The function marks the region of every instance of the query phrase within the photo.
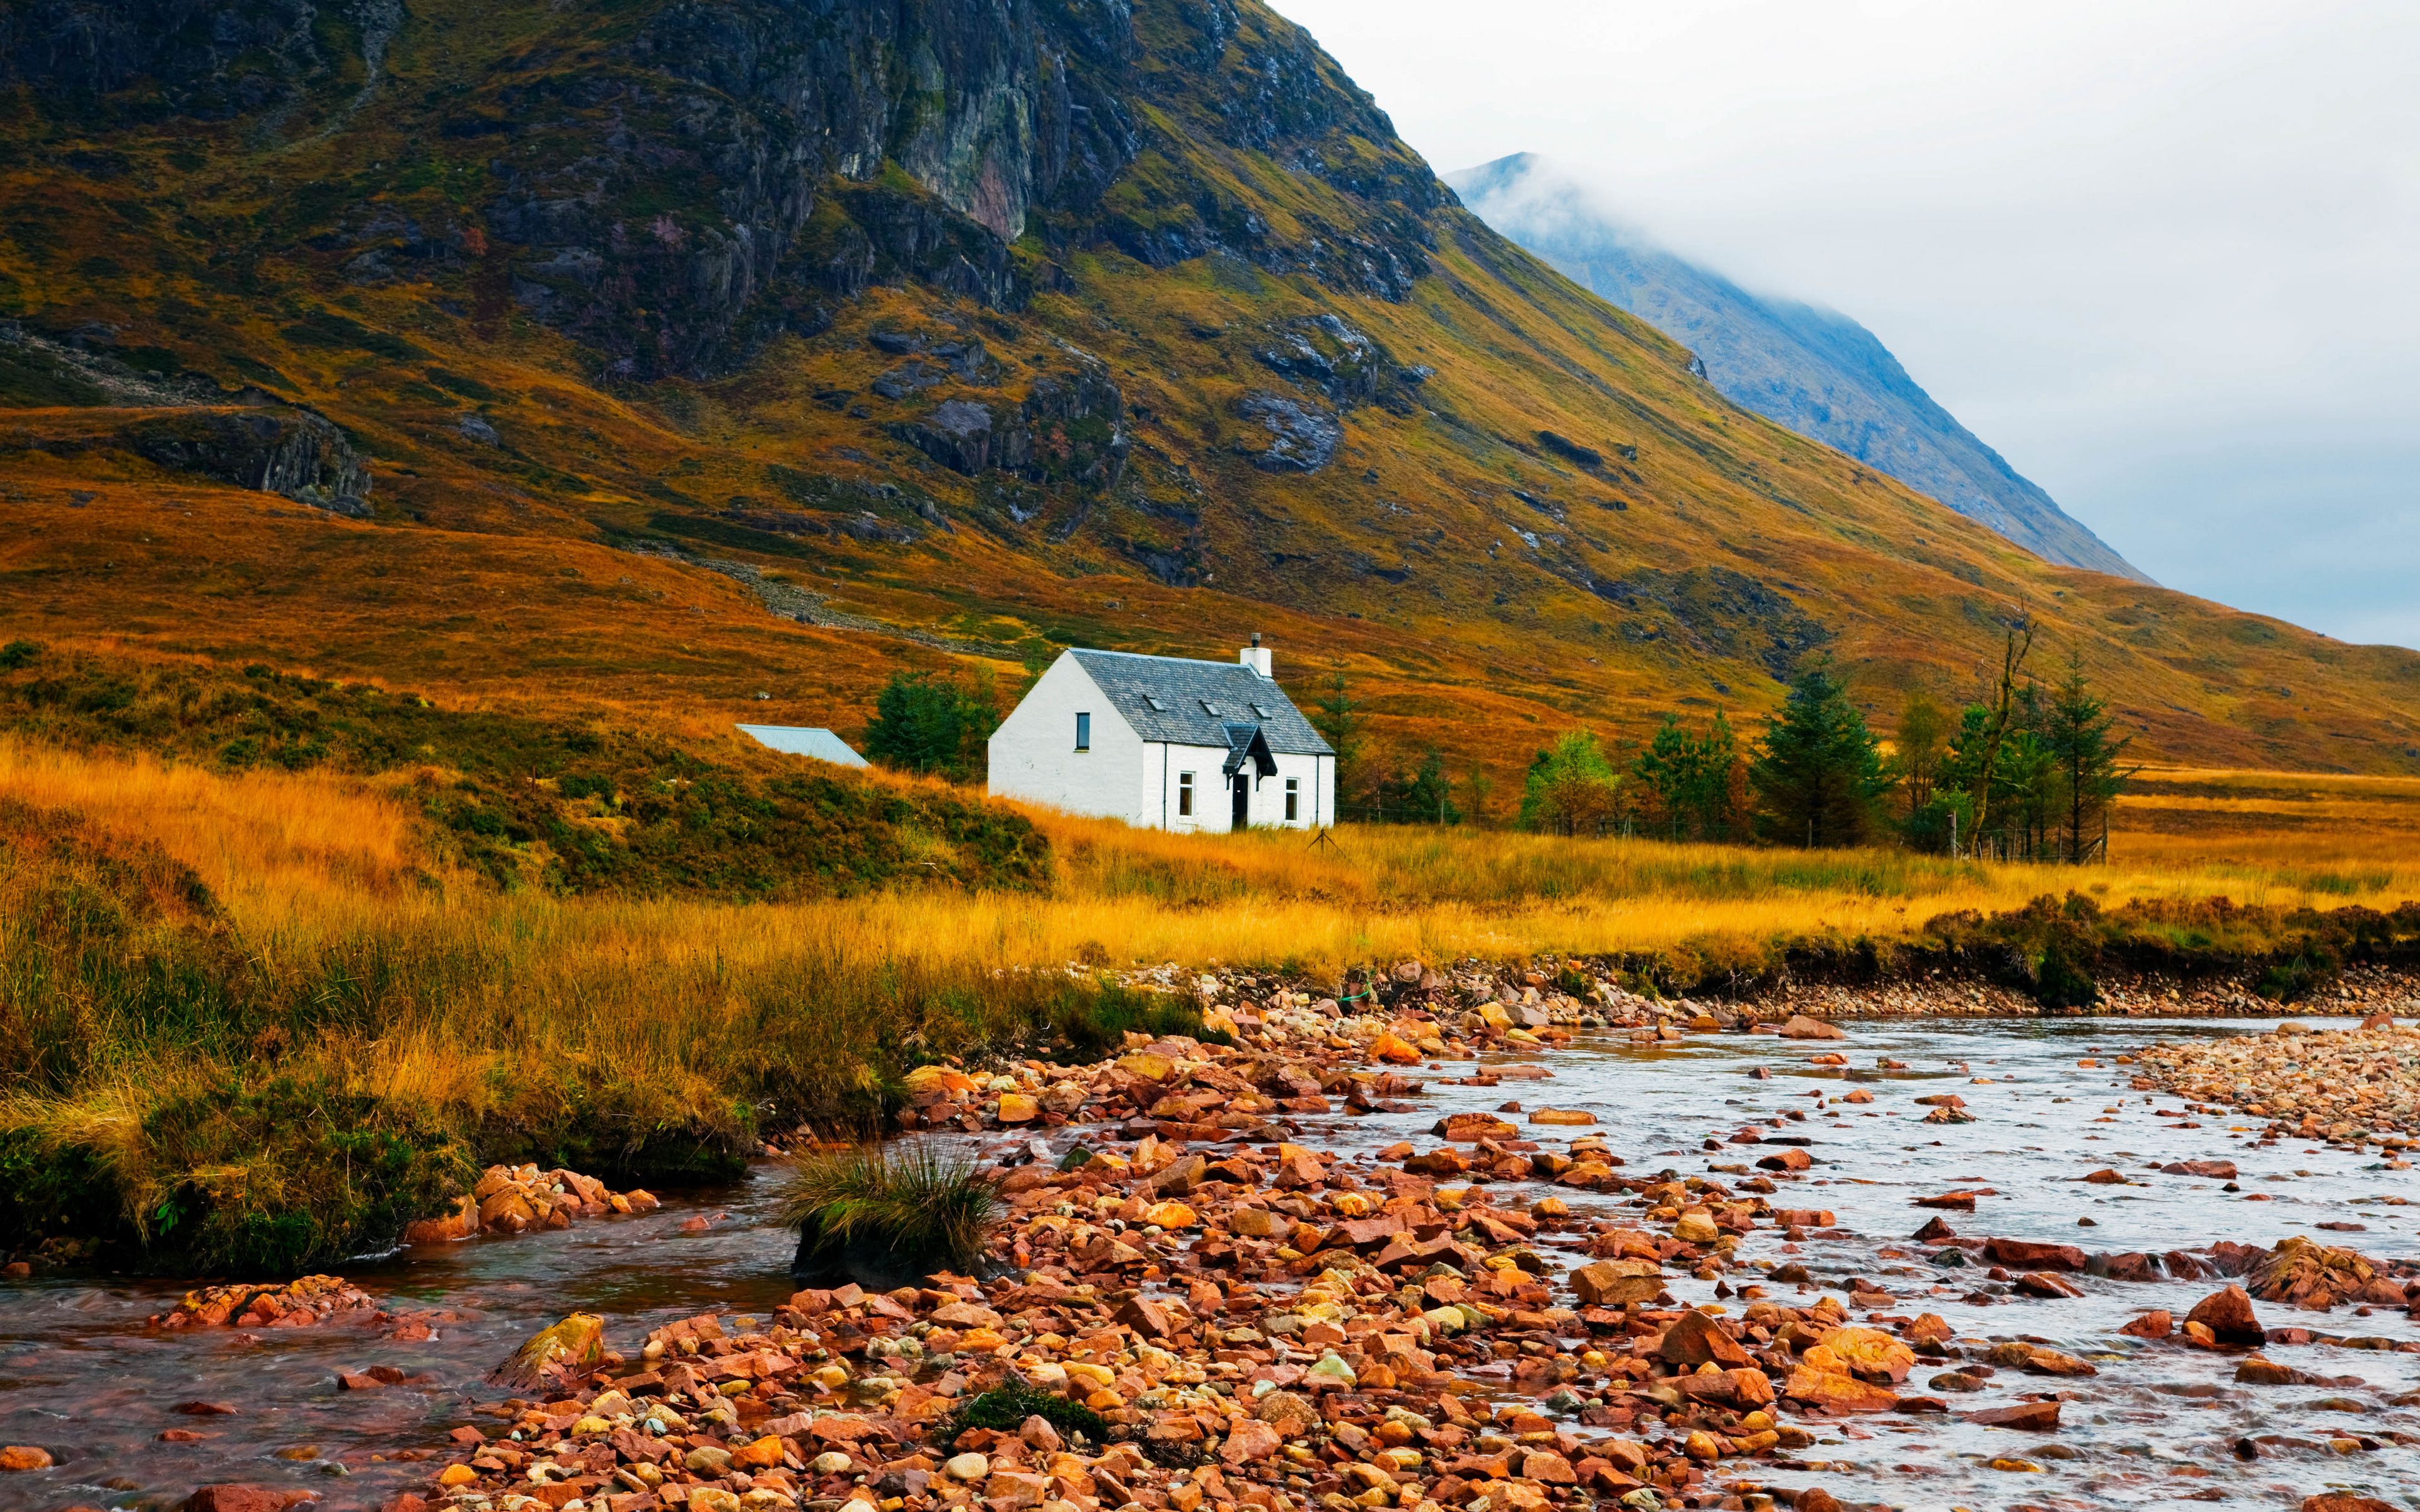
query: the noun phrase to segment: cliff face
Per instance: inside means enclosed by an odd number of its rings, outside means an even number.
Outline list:
[[[1645,319],[1693,349],[1720,392],[1744,407],[1878,469],[2054,563],[2150,581],[1932,400],[1870,331],[1837,312],[1750,294],[1717,272],[1675,255],[1596,208],[1580,187],[1531,154],[1519,154],[1449,176],[1466,204],[1496,228],[1610,302]]]
[[[2420,657],[2346,647],[2123,579],[2056,568],[1881,475],[1734,406],[1695,373],[1687,348],[1576,286],[1470,215],[1305,32],[1246,0],[0,0],[0,482],[57,517],[0,541],[0,567],[51,619],[253,660],[306,653],[333,671],[518,690],[572,674],[597,698],[765,717],[804,664],[827,699],[857,699],[904,655],[997,654],[1039,640],[1215,653],[1254,628],[1359,677],[1383,737],[1515,771],[1540,734],[1575,721],[1642,727],[1673,704],[1766,707],[1807,655],[1832,656],[1882,709],[1908,685],[1962,693],[2013,616],[2028,615],[2109,684],[2149,744],[2209,760],[2412,765]],[[301,513],[251,510],[224,446],[235,412],[249,434],[304,437],[315,482],[269,466]],[[670,608],[734,617],[714,648]],[[850,724],[856,711],[826,702],[795,721]],[[538,618],[504,634],[489,597]],[[1854,340],[1802,326],[1802,347]]]

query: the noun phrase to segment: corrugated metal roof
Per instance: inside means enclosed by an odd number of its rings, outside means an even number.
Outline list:
[[[1295,707],[1278,684],[1241,664],[1079,649],[1069,652],[1143,740],[1223,748],[1231,747],[1227,726],[1235,722],[1259,725],[1273,753],[1333,755],[1333,749]]]
[[[785,753],[801,755],[849,767],[866,767],[868,763],[828,728],[784,727],[741,724],[736,727],[768,748]]]

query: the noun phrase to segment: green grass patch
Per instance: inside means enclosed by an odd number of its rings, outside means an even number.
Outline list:
[[[1081,1439],[1095,1445],[1105,1442],[1108,1425],[1098,1412],[1063,1396],[1045,1392],[1014,1381],[973,1396],[950,1418],[941,1441],[954,1447],[959,1434],[977,1427],[1015,1435],[1028,1418],[1039,1415],[1066,1439]]]

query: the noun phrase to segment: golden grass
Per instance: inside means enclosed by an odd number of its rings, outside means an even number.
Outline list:
[[[2046,891],[2086,888],[2105,903],[2225,895],[2242,904],[2389,906],[2420,893],[2420,854],[2404,832],[2367,823],[2272,834],[2135,831],[2124,823],[2156,804],[2233,822],[2246,812],[2234,797],[2129,799],[2113,842],[2117,864],[2085,869],[1956,862],[1890,851],[1813,853],[1417,827],[1345,826],[1318,849],[1294,832],[1182,837],[1033,809],[1059,858],[1048,894],[920,889],[778,906],[500,894],[439,869],[420,847],[409,808],[375,782],[331,774],[223,773],[189,764],[73,754],[0,736],[0,796],[82,812],[102,828],[157,845],[201,874],[265,964],[281,970],[323,969],[323,951],[409,956],[424,1040],[442,1041],[448,1016],[504,990],[534,1015],[584,1025],[580,1039],[605,1055],[660,1050],[648,1004],[746,995],[745,983],[790,977],[814,961],[849,971],[907,958],[942,971],[1057,965],[1072,962],[1287,964],[1319,976],[1378,959],[1708,951],[1730,956],[1778,939],[1903,941],[1943,911],[2011,909]],[[2276,780],[2276,774],[2201,775],[2214,795]],[[2368,793],[2397,779],[2322,782],[2322,791]],[[408,1039],[381,1045],[380,1056],[418,1059]],[[460,1082],[463,1071],[411,1072]]]
[[[200,873],[225,901],[251,901],[264,916],[291,913],[303,900],[360,892],[388,894],[427,865],[409,810],[370,795],[358,780],[325,774],[262,771],[230,774],[151,758],[97,759],[0,733],[0,794],[39,809],[77,810],[129,839],[153,842]]]

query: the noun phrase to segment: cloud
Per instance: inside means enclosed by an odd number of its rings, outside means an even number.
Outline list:
[[[1588,182],[1624,220],[1751,287],[1839,308],[1873,329],[1934,396],[2119,550],[2165,583],[2340,635],[2420,644],[2420,611],[2405,606],[2420,554],[2420,295],[2411,250],[2420,243],[2419,5],[2247,0],[2034,0],[2021,8],[1930,0],[1707,0],[1696,6],[1543,0],[1475,12],[1463,0],[1280,0],[1393,116],[1400,131],[1442,170],[1534,149]]]

